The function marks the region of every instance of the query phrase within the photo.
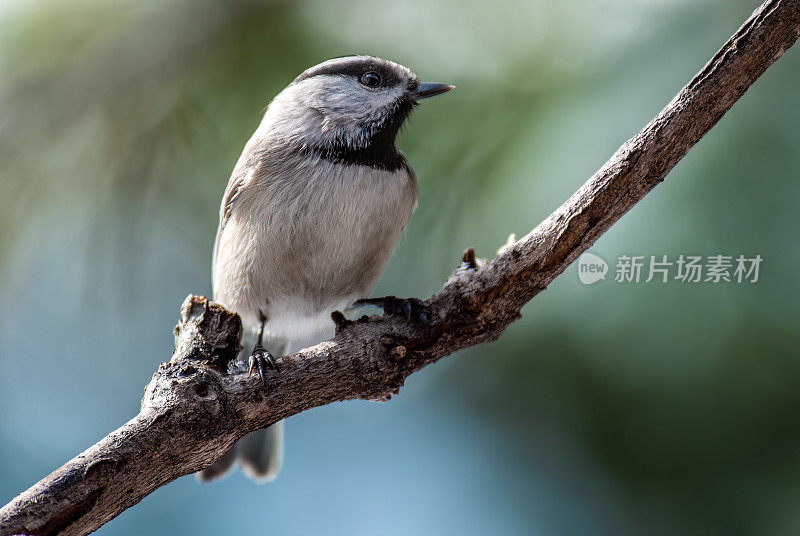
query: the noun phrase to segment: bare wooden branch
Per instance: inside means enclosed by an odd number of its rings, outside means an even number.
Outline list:
[[[139,415],[32,487],[0,510],[0,535],[21,534],[73,536],[88,534],[165,483],[206,467],[243,435],[315,406],[348,399],[388,399],[411,373],[459,349],[496,339],[520,313],[520,308],[542,290],[605,231],[658,184],[675,165],[771,64],[792,46],[800,34],[800,0],[770,0],[764,3],[657,117],[627,143],[565,203],[528,235],[503,250],[491,263],[477,269],[466,254],[462,268],[427,302],[432,309],[432,326],[413,325],[395,317],[371,317],[349,322],[336,315],[336,339],[279,359],[279,372],[269,372],[264,389],[257,378],[227,373],[226,366],[236,352],[241,331],[239,317],[202,298],[190,296],[183,305],[176,333],[176,349],[171,362],[162,364],[147,387]]]

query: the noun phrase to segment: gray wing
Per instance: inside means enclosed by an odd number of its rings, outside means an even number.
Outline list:
[[[214,263],[216,263],[218,245],[225,226],[230,220],[238,198],[243,190],[251,181],[256,180],[261,172],[265,159],[269,157],[267,147],[263,143],[255,142],[253,137],[247,144],[242,155],[236,165],[227,185],[221,204],[218,229],[216,235],[212,257]]]
[[[217,235],[214,241],[214,252],[211,257],[216,265],[217,257],[217,249],[219,246],[219,239],[233,212],[233,208],[236,204],[236,199],[241,192],[248,174],[248,170],[244,169],[237,173],[235,172],[228,181],[228,185],[225,189],[225,195],[222,196],[222,204],[219,209],[219,225],[217,228]]]
[[[219,241],[226,224],[230,220],[236,201],[242,190],[248,177],[251,176],[251,168],[244,168],[235,170],[229,181],[222,199],[220,210],[219,223],[214,245],[212,258],[215,263],[216,261]]]

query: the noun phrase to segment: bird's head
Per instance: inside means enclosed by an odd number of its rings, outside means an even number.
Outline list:
[[[263,126],[268,129],[271,136],[304,148],[330,149],[334,151],[394,151],[394,140],[401,126],[421,99],[447,92],[454,86],[435,83],[421,83],[415,74],[407,68],[391,61],[369,56],[349,56],[329,60],[308,69],[301,74],[273,100],[268,109]]]

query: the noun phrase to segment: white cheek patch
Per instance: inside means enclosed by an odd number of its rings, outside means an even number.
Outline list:
[[[372,90],[365,87],[351,76],[330,75],[312,77],[300,83],[295,90],[296,99],[301,106],[316,110],[321,115],[318,126],[319,132],[343,136],[349,141],[356,143],[367,134],[363,130],[363,125],[379,121],[384,118],[386,112],[403,94],[405,90],[404,86]]]
[[[326,142],[344,143],[352,147],[363,147],[374,134],[365,125],[379,126],[406,91],[405,84],[390,88],[368,89],[352,76],[332,75],[319,75],[289,85],[270,104],[261,126],[262,134],[305,146],[311,146]]]

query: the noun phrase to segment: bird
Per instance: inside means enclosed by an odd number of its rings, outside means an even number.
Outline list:
[[[448,92],[455,86],[439,83],[424,83],[407,67],[379,57],[357,55],[330,59],[303,71],[270,102],[259,125],[238,159],[223,195],[213,254],[213,300],[240,315],[246,336],[256,339],[251,352],[244,345],[239,361],[264,382],[268,369],[277,369],[276,356],[284,355],[289,344],[333,329],[332,312],[370,306],[382,308],[385,314],[404,315],[409,322],[430,323],[430,312],[419,298],[369,297],[417,203],[417,177],[395,142],[399,130],[421,100]],[[211,481],[226,473],[238,461],[245,474],[259,483],[275,479],[281,464],[283,436],[281,422],[251,433],[197,476],[201,481]]]

